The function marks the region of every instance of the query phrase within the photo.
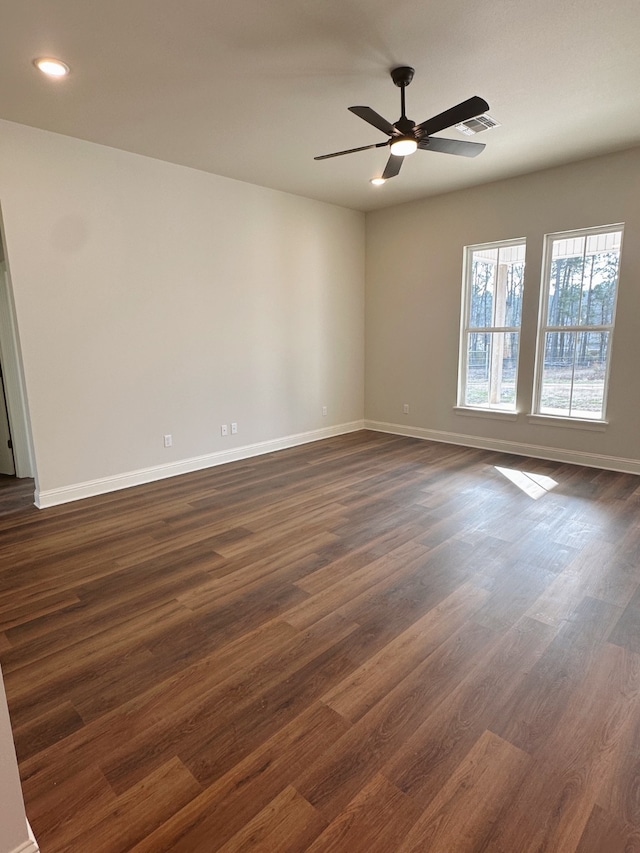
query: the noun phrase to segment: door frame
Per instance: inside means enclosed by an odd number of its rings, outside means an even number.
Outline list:
[[[18,331],[3,227],[0,214],[0,238],[2,245],[4,258],[0,261],[0,357],[2,361],[6,402],[15,464],[16,476],[21,478],[36,477],[32,439],[20,349]]]

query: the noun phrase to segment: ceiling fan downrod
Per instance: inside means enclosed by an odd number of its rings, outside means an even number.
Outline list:
[[[396,86],[400,87],[401,91],[401,118],[406,118],[405,97],[405,89],[411,82],[415,72],[414,68],[407,66],[401,66],[391,70],[391,76],[393,81]]]

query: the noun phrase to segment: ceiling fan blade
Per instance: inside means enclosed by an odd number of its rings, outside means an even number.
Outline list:
[[[402,156],[390,155],[381,177],[386,180],[396,176],[399,172],[405,158]]]
[[[418,145],[419,149],[439,152],[468,157],[474,157],[481,153],[485,148],[486,144],[462,140],[455,140],[437,137],[426,137],[421,140]]]
[[[440,131],[471,118],[473,118],[489,110],[489,105],[485,100],[477,96],[474,96],[459,104],[427,120],[416,126],[416,131],[423,136],[429,136]]]
[[[378,129],[390,136],[394,134],[395,130],[393,125],[369,107],[365,106],[352,106],[347,109],[353,113]]]
[[[387,141],[375,144],[363,146],[355,148],[332,153],[314,157],[314,160],[323,160],[348,154],[375,148],[385,147],[390,143]]]

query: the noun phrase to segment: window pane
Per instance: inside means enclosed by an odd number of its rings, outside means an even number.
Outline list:
[[[519,326],[521,322],[525,250],[525,243],[498,248],[485,248],[474,250],[471,255],[470,306],[468,327],[472,328],[503,327]]]
[[[470,406],[496,408],[508,410],[515,410],[517,365],[518,359],[519,333],[483,333],[469,332],[467,339],[467,371],[464,404]]]
[[[513,246],[500,248],[497,275],[497,294],[500,295],[502,285],[504,289],[504,310],[500,314],[500,300],[496,297],[496,313],[495,326],[519,327],[521,323],[525,260],[525,243]]]
[[[554,243],[554,256],[551,262],[547,326],[575,326],[579,323],[584,264],[582,255],[555,257],[556,244],[574,243],[575,241],[561,240]]]
[[[575,347],[576,333],[553,332],[546,334],[543,371],[540,402],[540,412],[544,414],[553,414],[566,417],[570,416],[572,382],[573,378],[573,355]]]
[[[546,334],[544,367],[542,381],[540,404],[540,413],[568,417],[593,419],[603,417],[604,392],[610,332],[552,332]]]
[[[497,257],[497,249],[485,249],[472,252],[471,281],[469,327],[474,328],[485,328],[493,325],[494,292]]]
[[[609,337],[609,332],[577,333],[573,389],[571,407],[571,416],[579,418],[602,418],[603,412],[604,394]]]
[[[613,315],[618,277],[619,255],[619,250],[605,251],[588,253],[585,260],[584,271],[582,306],[580,320],[580,325],[609,325],[613,323]],[[620,236],[617,231],[616,234],[596,235],[602,237]]]
[[[622,231],[616,231],[580,237],[557,239],[553,241],[549,286],[547,326],[604,325],[612,324],[617,284],[619,259]]]

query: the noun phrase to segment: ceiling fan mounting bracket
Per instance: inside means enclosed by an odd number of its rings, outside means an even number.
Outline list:
[[[406,66],[400,66],[391,70],[390,74],[395,85],[399,87],[407,87],[411,82],[415,72],[414,68]]]

